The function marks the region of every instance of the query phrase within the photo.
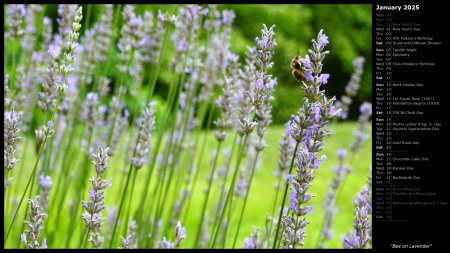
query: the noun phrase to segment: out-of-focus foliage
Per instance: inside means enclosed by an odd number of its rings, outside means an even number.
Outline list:
[[[290,61],[297,53],[304,57],[311,45],[311,39],[322,29],[329,38],[330,44],[326,46],[330,53],[325,59],[323,72],[331,75],[329,81],[325,86],[327,96],[335,95],[339,99],[344,92],[344,88],[354,70],[352,62],[355,57],[362,56],[366,58],[360,89],[350,109],[349,118],[353,119],[357,118],[358,113],[357,109],[363,101],[371,101],[372,59],[372,20],[371,5],[331,4],[280,4],[244,5],[228,4],[219,6],[223,9],[233,9],[236,13],[236,18],[234,23],[233,38],[232,50],[242,55],[248,45],[254,45],[255,34],[259,34],[261,28],[257,24],[265,23],[268,27],[275,24],[275,37],[278,44],[275,49],[276,53],[273,58],[274,66],[270,73],[279,80],[274,95],[273,108],[274,112],[273,119],[275,123],[283,123],[290,119],[290,115],[298,109],[302,98],[299,84],[291,75]]]
[[[359,56],[365,57],[364,71],[361,82],[361,86],[350,108],[349,119],[356,119],[358,115],[358,107],[365,101],[371,102],[372,58],[372,9],[370,4],[222,4],[217,6],[219,10],[232,9],[237,14],[234,21],[230,49],[241,57],[240,59],[243,63],[247,46],[255,47],[255,38],[259,36],[263,24],[269,26],[275,25],[274,31],[277,44],[273,58],[274,65],[270,72],[279,81],[274,93],[275,99],[273,103],[273,123],[282,124],[289,120],[291,114],[295,113],[301,105],[301,98],[300,83],[292,77],[290,63],[293,58],[297,53],[304,57],[311,46],[311,39],[322,29],[329,38],[330,44],[326,46],[330,53],[324,61],[323,73],[327,73],[331,75],[328,83],[323,87],[328,97],[335,95],[338,99],[345,93],[344,89],[354,69],[352,63],[353,59]],[[100,16],[103,12],[103,5],[91,5],[89,14],[87,5],[83,4],[84,16],[80,33],[82,37],[86,28],[92,28],[94,23],[98,22]],[[163,12],[177,14],[180,5],[172,4],[141,4],[135,9],[137,15],[141,15],[147,10],[152,12],[156,18],[159,9]],[[168,68],[163,66],[154,92],[164,98],[173,73]],[[45,14],[53,20],[53,31],[57,33],[57,4],[46,5]],[[117,51],[117,41],[123,21],[121,14],[117,15],[118,7],[123,8],[123,4],[115,6],[115,17],[119,17],[115,27],[116,40],[113,44]],[[171,42],[162,65],[166,66],[173,55],[173,46]],[[109,68],[108,78],[116,79],[117,73],[113,68]],[[117,60],[117,53],[113,53],[111,58]],[[146,86],[147,80],[143,80]],[[132,104],[132,98],[128,98]]]

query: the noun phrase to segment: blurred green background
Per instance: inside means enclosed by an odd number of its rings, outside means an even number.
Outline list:
[[[372,13],[370,4],[218,4],[218,10],[234,10],[236,16],[233,26],[230,50],[239,55],[243,64],[247,46],[255,47],[255,37],[261,37],[262,24],[269,26],[275,25],[274,31],[277,44],[274,50],[275,54],[272,59],[274,63],[273,68],[268,72],[278,79],[278,84],[275,88],[273,106],[273,124],[284,124],[297,109],[301,103],[302,92],[297,81],[292,77],[290,63],[293,58],[297,53],[303,57],[311,46],[311,39],[316,37],[321,28],[329,38],[330,44],[325,48],[331,53],[325,58],[323,72],[331,74],[329,82],[321,89],[325,89],[328,97],[335,95],[338,99],[344,94],[344,87],[348,82],[354,70],[353,59],[359,56],[365,57],[364,71],[361,78],[360,89],[354,99],[349,112],[349,119],[357,120],[359,107],[363,101],[371,102],[372,54]],[[84,33],[85,29],[93,27],[103,12],[103,5],[98,4],[90,5],[90,10],[87,5],[83,4],[83,16],[80,38]],[[141,15],[146,11],[150,11],[156,16],[159,10],[173,14],[177,14],[180,5],[174,4],[139,4],[135,10],[137,15]],[[165,98],[168,88],[170,76],[173,72],[163,65],[156,87],[155,94]],[[48,4],[44,14],[53,20],[53,30],[57,32],[57,4]],[[173,54],[173,43],[169,43],[169,50],[164,61],[167,65]],[[117,41],[122,23],[118,23],[115,29],[116,39],[113,49],[117,51]],[[107,77],[114,79],[119,72],[111,67]],[[115,16],[119,8],[123,8],[123,5],[115,5]],[[127,97],[127,103],[133,103],[133,98]],[[287,97],[293,97],[293,99],[284,99]],[[121,15],[119,22],[123,22]],[[6,4],[4,9],[6,17]],[[145,85],[148,80],[144,80]]]

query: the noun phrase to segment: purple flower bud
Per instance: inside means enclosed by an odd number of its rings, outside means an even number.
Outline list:
[[[253,239],[251,238],[245,238],[244,241],[244,248],[247,249],[255,249],[255,245]]]
[[[167,241],[165,237],[163,237],[161,243],[165,249],[171,248],[171,246],[169,242]]]
[[[322,46],[326,46],[328,43],[329,45],[328,36],[322,33],[319,39],[319,44]]]
[[[345,149],[338,149],[337,152],[338,157],[342,159],[346,158],[347,156],[347,150]]]
[[[305,59],[303,60],[303,64],[305,67],[306,68],[310,69],[312,68],[311,63],[309,57],[309,55],[306,55]]]
[[[323,74],[322,74],[318,77],[318,81],[323,84],[326,84],[330,75],[325,73]]]
[[[92,188],[90,188],[89,191],[89,195],[90,199],[94,199],[95,197],[95,190]]]
[[[112,187],[112,178],[110,178],[106,184],[106,186]]]
[[[287,175],[288,179],[288,184],[292,184],[293,182],[293,176],[290,174]]]
[[[310,206],[306,207],[306,211],[305,209],[306,213],[307,214],[312,214],[314,209],[314,206]]]
[[[304,74],[305,74],[305,77],[306,81],[310,81],[309,82],[313,81],[312,71],[311,73],[311,71],[307,69]]]
[[[330,109],[330,113],[329,111],[330,116],[341,116],[342,112],[342,108],[336,109],[335,105],[334,107],[333,105]]]
[[[256,88],[259,89],[259,90],[264,88],[264,82],[262,78],[261,78],[257,80],[256,83]]]
[[[42,243],[41,247],[39,248],[43,249],[47,249],[48,248],[46,243],[47,239],[48,238],[45,238]]]
[[[27,244],[26,234],[24,233],[25,234],[21,234],[21,241]]]
[[[295,211],[296,206],[297,202],[296,195],[297,197],[297,193],[296,190],[292,188],[291,190],[290,199],[290,204],[289,208],[293,211]]]

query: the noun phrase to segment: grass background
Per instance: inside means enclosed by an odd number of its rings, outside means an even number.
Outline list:
[[[273,170],[277,169],[277,162],[279,158],[279,149],[278,142],[284,132],[284,126],[273,125],[268,128],[266,139],[269,147],[262,152],[262,159],[253,180],[236,247],[243,247],[243,238],[251,236],[252,226],[259,227],[261,233],[264,228],[266,213],[271,215],[275,193],[274,186],[278,180],[273,175]],[[327,184],[333,176],[331,169],[338,164],[336,150],[342,148],[348,148],[353,140],[353,134],[357,128],[357,122],[334,122],[330,124],[333,134],[325,139],[325,150],[319,153],[319,158],[323,153],[327,158],[314,173],[315,177],[309,192],[316,196],[309,203],[315,206],[313,214],[306,216],[311,223],[306,227],[307,236],[304,248],[315,248],[323,216],[323,209],[322,205],[327,189]],[[362,147],[361,152],[355,154],[351,164],[349,164],[351,151],[346,161],[353,169],[353,173],[349,174],[343,187],[338,206],[339,211],[334,218],[334,225],[335,237],[326,244],[330,248],[342,248],[342,242],[340,235],[352,229],[354,209],[352,200],[367,182],[367,175],[372,162],[371,143],[371,136]],[[207,176],[210,170],[211,154],[218,144],[210,131],[207,135],[207,147],[200,168],[198,181],[192,197],[191,209],[187,220],[183,220],[182,224],[186,227],[187,237],[182,244],[182,248],[189,248],[194,243],[195,235],[203,201],[205,196],[203,190],[207,185]],[[104,178],[112,178],[112,187],[105,188],[105,203],[106,207],[120,204],[121,190],[126,177],[123,171],[125,167],[123,150],[119,149],[119,153],[109,159],[109,166]],[[31,136],[19,142],[18,153],[27,152],[27,159],[21,160],[18,168],[11,171],[14,180],[9,193],[11,198],[19,198],[33,167],[35,159],[33,147],[29,144],[25,152],[26,141],[30,142]],[[80,226],[69,233],[74,233],[70,248],[78,247],[78,237],[85,232],[84,223],[80,217],[71,217],[68,210],[68,205],[64,206],[62,218],[58,222],[63,223],[56,236],[61,240],[47,241],[49,248],[64,248],[64,236],[67,232],[69,219],[79,219]],[[79,149],[75,149],[76,158],[72,162],[73,166],[64,169],[70,170],[72,175],[80,168],[82,153]],[[234,198],[235,215],[230,223],[237,222],[238,216],[243,199]],[[154,179],[149,187],[138,180],[134,190],[136,194],[141,192],[143,187],[148,189],[153,188],[155,181]],[[53,188],[51,194],[67,194],[67,203],[71,201],[72,192],[69,187],[63,192],[56,193]],[[231,226],[228,236],[227,245],[231,247],[235,227]],[[6,244],[4,248],[16,248],[19,239],[10,241]],[[138,202],[139,197],[135,196],[132,201],[132,210],[142,204]],[[11,236],[19,238],[19,226],[15,225]],[[218,188],[216,184],[209,201],[210,207]],[[230,146],[233,134],[229,135],[224,146]],[[89,177],[94,175],[93,165],[89,164]],[[55,226],[44,221],[44,226],[51,230]],[[169,233],[161,236],[172,239],[173,227]],[[137,175],[144,175],[147,167],[143,167]],[[127,143],[127,135],[122,140],[120,147]],[[224,156],[223,154],[219,156],[219,166],[221,166]],[[83,199],[88,201],[88,194],[87,189]],[[90,182],[85,182],[86,188],[90,187]],[[47,237],[44,231],[41,238]],[[54,176],[52,185],[56,184]],[[23,217],[23,213],[19,213],[19,217]],[[74,182],[80,185],[84,182]],[[367,134],[371,133],[370,127]],[[177,195],[177,191],[171,193]],[[102,212],[106,217],[106,211]]]

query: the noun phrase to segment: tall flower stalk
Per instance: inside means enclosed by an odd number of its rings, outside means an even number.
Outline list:
[[[270,101],[270,94],[274,84],[270,75],[267,75],[267,71],[272,67],[273,63],[270,61],[274,53],[273,50],[277,42],[273,39],[274,32],[273,30],[274,26],[270,27],[270,30],[264,23],[263,25],[261,40],[258,36],[255,40],[257,44],[257,48],[255,60],[256,71],[255,73],[256,81],[251,90],[247,91],[247,94],[255,107],[259,106],[265,102],[265,100]],[[258,123],[254,122],[256,112],[253,110],[251,118],[241,118],[238,120],[240,128],[239,134],[244,137],[244,139],[240,146],[236,166],[230,187],[228,191],[224,206],[212,242],[212,248],[214,247],[220,227],[222,223],[224,215],[229,203],[231,203],[234,192],[237,177],[239,170],[241,159],[242,159],[249,136]]]
[[[351,152],[350,163],[351,164],[354,158],[355,154],[359,153],[364,143],[368,139],[369,135],[365,132],[369,129],[369,121],[372,114],[372,104],[368,102],[363,102],[359,108],[360,114],[358,120],[358,126],[357,130],[354,134],[354,138],[349,148]],[[340,200],[340,196],[341,196],[345,185],[347,174],[348,176],[349,171],[345,171],[347,172],[343,174],[342,183],[340,189],[337,194],[336,199],[336,204],[338,204]]]
[[[107,153],[108,151],[108,147],[105,149],[99,147],[100,152],[96,155],[92,155],[94,161],[91,161],[94,165],[96,172],[96,176],[91,178],[92,188],[89,189],[89,197],[92,202],[82,201],[82,207],[86,209],[86,212],[81,215],[82,219],[84,220],[88,230],[85,242],[84,247],[86,247],[86,242],[89,235],[89,240],[93,245],[94,248],[101,248],[104,239],[100,235],[101,227],[104,219],[101,212],[104,208],[104,189],[109,186],[111,186],[111,179],[107,181],[101,178],[101,174],[102,174],[107,170],[108,166],[108,161],[109,157]]]
[[[124,207],[124,202],[131,176],[132,168],[136,168],[135,175],[137,175],[137,171],[145,165],[149,163],[150,145],[151,132],[152,133],[155,121],[155,108],[154,110],[155,102],[150,102],[146,108],[142,112],[142,118],[137,118],[137,124],[139,127],[139,131],[130,165],[128,171],[128,175],[126,180],[125,187],[123,191],[120,203],[117,216],[114,223],[113,231],[111,236],[110,249],[112,247],[120,216]],[[131,196],[133,193],[131,191]]]
[[[337,190],[345,175],[349,172],[350,168],[344,165],[345,160],[347,156],[347,149],[340,149],[336,152],[339,159],[339,165],[333,169],[334,174],[331,182],[328,182],[328,187],[324,202],[323,204],[324,208],[324,217],[320,231],[319,230],[318,248],[325,248],[325,241],[329,240],[333,237],[334,233],[332,229],[333,221],[334,217],[337,212],[337,208],[335,199]]]
[[[25,32],[22,26],[23,20],[26,14],[25,4],[10,4],[7,8],[8,17],[6,21],[8,28],[7,32],[5,37],[12,40],[12,63],[10,71],[11,75],[11,82],[15,84],[15,79],[16,57],[16,49],[17,45],[16,40],[22,38]]]
[[[252,93],[250,93],[251,100],[255,108],[255,114],[259,124],[256,127],[256,139],[251,143],[256,153],[254,156],[253,162],[250,166],[250,171],[249,180],[246,193],[245,194],[243,206],[241,210],[240,217],[238,222],[237,229],[233,243],[233,248],[236,243],[244,213],[252,181],[259,155],[267,146],[264,138],[267,128],[272,121],[272,117],[271,113],[272,107],[271,102],[275,98],[271,95],[274,91],[274,87],[277,83],[277,80],[267,73],[273,67],[273,62],[270,61],[274,53],[274,49],[277,44],[276,39],[272,38],[275,34],[273,30],[274,25],[269,29],[263,24],[264,28],[262,31],[262,39],[256,38],[257,48],[256,46],[255,70],[255,75],[256,79],[255,88]]]
[[[371,248],[372,234],[372,224],[370,215],[372,210],[372,180],[371,175],[368,175],[368,183],[362,187],[361,191],[357,193],[357,198],[353,199],[353,203],[355,204],[355,209],[354,224],[353,224],[355,231],[351,235],[344,238],[344,248],[359,249],[364,249]]]
[[[341,118],[345,120],[348,116],[348,114],[349,108],[353,101],[352,98],[355,97],[360,86],[361,77],[363,73],[363,69],[365,60],[365,58],[361,56],[359,56],[353,60],[354,71],[348,83],[345,88],[345,94],[341,96],[340,100],[336,101],[336,107],[340,108],[342,109],[342,113]]]
[[[305,228],[309,223],[304,216],[312,212],[314,206],[307,206],[307,204],[314,195],[309,194],[308,191],[314,178],[313,173],[324,160],[325,156],[318,158],[316,154],[324,149],[324,143],[323,139],[330,134],[321,129],[330,122],[327,119],[340,115],[341,110],[336,109],[333,103],[336,98],[327,99],[320,86],[326,84],[330,75],[325,73],[321,73],[323,66],[322,61],[330,51],[323,51],[325,46],[329,43],[327,36],[320,30],[316,39],[312,40],[313,48],[308,50],[308,54],[303,58],[297,55],[290,64],[293,69],[293,75],[301,84],[302,89],[305,93],[302,106],[296,115],[292,115],[289,132],[296,142],[296,146],[294,150],[295,154],[291,161],[290,174],[284,193],[282,205],[283,208],[286,198],[288,186],[292,184],[290,198],[290,210],[294,214],[290,215],[279,215],[279,219],[278,226],[283,225],[283,248],[296,248],[303,245],[303,240],[306,235]],[[278,243],[278,236],[279,228],[277,227],[273,247],[276,248]],[[292,175],[292,170],[295,157],[296,159],[296,174]]]
[[[22,112],[16,113],[12,107],[10,111],[4,113],[4,167],[5,171],[4,186],[4,195],[7,188],[11,186],[13,178],[8,178],[9,171],[11,171],[19,161],[15,156],[16,151],[15,148],[16,142],[21,138],[19,135],[20,130],[19,126],[21,125],[20,117],[22,116]]]
[[[39,202],[39,196],[35,196],[37,197],[33,200],[29,199],[28,202],[30,205],[30,211],[26,212],[29,214],[30,221],[23,221],[28,226],[28,230],[24,231],[27,233],[30,240],[27,240],[26,234],[21,234],[21,241],[25,243],[27,249],[47,249],[46,239],[43,240],[41,246],[38,241],[40,239],[41,231],[43,228],[42,224],[45,214],[40,213]]]

